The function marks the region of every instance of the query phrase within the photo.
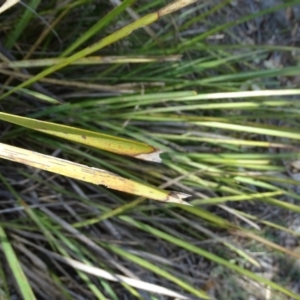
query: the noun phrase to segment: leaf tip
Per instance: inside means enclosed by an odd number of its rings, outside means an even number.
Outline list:
[[[142,160],[154,162],[161,163],[162,161],[161,157],[160,159],[160,153],[161,155],[164,151],[163,150],[155,149],[154,150],[154,151],[150,153],[144,153],[136,155],[135,158],[141,159]]]
[[[184,205],[193,206],[187,202],[182,199],[184,199],[191,196],[191,195],[185,193],[173,191],[171,191],[168,196],[166,201],[168,202],[181,204]]]

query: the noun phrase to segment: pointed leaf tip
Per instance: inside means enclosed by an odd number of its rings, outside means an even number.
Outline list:
[[[161,157],[160,159],[160,154],[164,153],[164,151],[163,150],[155,149],[155,151],[150,153],[144,153],[136,155],[135,158],[137,158],[142,160],[154,162],[161,163],[162,161]]]
[[[181,192],[171,191],[168,196],[166,201],[168,202],[181,204],[184,205],[193,206],[187,202],[182,199],[184,199],[191,196],[192,195],[186,194]]]

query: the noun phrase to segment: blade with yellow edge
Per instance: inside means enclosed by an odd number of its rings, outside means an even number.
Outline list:
[[[0,112],[0,120],[1,120],[28,128],[42,132],[68,140],[111,152],[132,157],[143,160],[154,162],[161,162],[160,155],[163,151],[144,143],[122,138],[112,136],[100,133],[54,123],[28,118]]]

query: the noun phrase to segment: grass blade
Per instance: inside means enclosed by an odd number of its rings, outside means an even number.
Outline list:
[[[15,252],[2,226],[0,224],[0,241],[3,252],[5,256],[13,274],[19,288],[19,290],[25,300],[35,300],[36,298],[27,279],[27,278],[23,271],[19,261]]]
[[[35,130],[59,137],[79,143],[115,153],[130,156],[139,159],[154,162],[161,162],[160,155],[163,151],[141,142],[129,140],[95,132],[58,124],[23,117],[0,112],[0,119],[8,122],[26,127]]]
[[[180,239],[170,235],[153,227],[140,222],[136,221],[131,218],[126,216],[122,216],[121,219],[125,221],[142,230],[157,236],[190,251],[196,253],[201,256],[203,256],[221,265],[223,265],[230,269],[235,271],[256,281],[267,285],[274,289],[283,293],[289,296],[299,300],[300,296],[269,280],[263,277],[259,276],[254,273],[236,265],[214,254],[208,252],[198,247]]]
[[[189,195],[183,193],[167,191],[148,185],[132,181],[121,177],[113,173],[103,170],[79,164],[69,161],[31,151],[16,147],[7,145],[0,143],[0,157],[6,159],[24,164],[62,175],[99,185],[99,184],[107,186],[109,188],[149,198],[160,201],[184,204],[189,205],[188,203],[182,200],[183,199],[189,196]]]
[[[65,67],[70,64],[79,59],[89,55],[131,34],[131,32],[148,25],[156,21],[161,17],[168,14],[180,9],[196,1],[194,0],[189,0],[183,1],[179,0],[181,1],[176,1],[169,5],[163,8],[156,12],[148,14],[143,17],[124,27],[94,44],[76,53],[70,57],[64,62],[60,63],[49,68],[34,76],[16,87],[8,92],[0,96],[0,100],[5,98],[9,95],[31,84],[60,69]]]
[[[31,19],[34,14],[33,11],[37,8],[40,3],[40,0],[32,0],[28,5],[29,9],[26,8],[24,13],[20,20],[17,24],[14,31],[7,36],[7,39],[5,43],[5,47],[8,49],[11,49],[18,39],[24,30],[27,26]]]
[[[64,57],[68,55],[93,36],[106,26],[118,15],[134,2],[134,0],[126,0],[122,2],[122,4],[116,7],[108,13],[105,17],[101,18],[98,22],[89,29],[82,35],[72,44],[59,56]]]

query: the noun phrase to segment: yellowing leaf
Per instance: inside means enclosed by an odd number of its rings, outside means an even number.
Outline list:
[[[178,203],[188,205],[188,203],[182,200],[183,199],[189,196],[189,195],[183,193],[171,191],[167,191],[153,186],[140,183],[124,178],[118,175],[105,170],[91,167],[65,160],[20,148],[0,143],[0,157],[9,160],[17,162],[51,172],[99,185],[103,185],[109,188],[160,201]]]
[[[49,134],[55,136],[100,149],[119,154],[134,157],[138,159],[155,162],[161,162],[160,155],[163,151],[144,143],[108,135],[86,130],[68,126],[33,119],[0,112],[0,119],[11,123]]]

